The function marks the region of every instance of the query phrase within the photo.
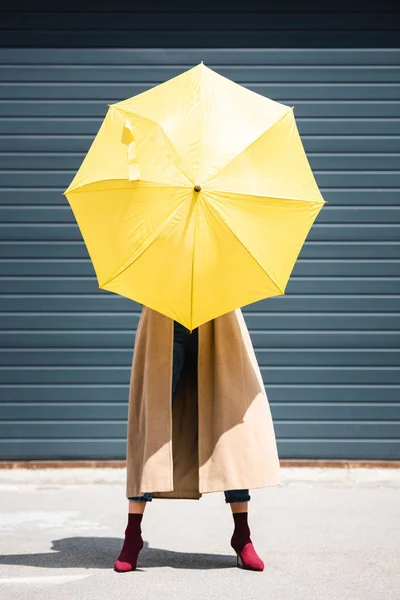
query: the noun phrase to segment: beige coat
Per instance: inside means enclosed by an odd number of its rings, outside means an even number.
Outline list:
[[[199,326],[198,367],[190,357],[184,363],[173,408],[171,402],[173,351],[173,320],[144,306],[139,322],[134,347],[130,386],[127,433],[127,473],[126,496],[130,497],[153,491],[153,498],[177,498],[198,499],[205,493],[234,489],[259,488],[279,484],[279,462],[273,425],[266,393],[248,330],[240,308]]]

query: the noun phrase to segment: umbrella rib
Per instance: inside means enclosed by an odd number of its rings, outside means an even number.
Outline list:
[[[109,192],[123,190],[134,190],[137,184],[144,184],[144,187],[151,189],[152,188],[161,188],[166,189],[170,188],[184,190],[192,189],[192,185],[185,186],[176,184],[153,182],[155,181],[141,179],[133,181],[122,179],[106,179],[104,180],[97,180],[72,189],[70,191],[62,193],[62,195],[66,196],[66,194],[79,193],[88,193],[100,191],[103,192]],[[93,190],[89,187],[106,182],[110,181],[123,181],[129,183],[129,182],[133,185],[126,185],[118,187],[107,187],[100,190],[96,189]]]
[[[198,215],[198,204],[196,201],[193,210],[194,214],[195,212],[193,239],[192,261],[191,294],[191,305],[190,324],[192,329],[193,321],[193,315],[194,293],[194,272],[195,252],[196,234]]]
[[[280,287],[276,282],[267,272],[260,262],[247,246],[243,242],[238,235],[228,224],[218,209],[210,199],[208,199],[208,203],[210,206],[216,217],[220,219],[227,228],[236,238],[243,247],[250,255],[256,262],[269,279],[275,286],[282,295],[285,295],[284,291]]]
[[[290,202],[308,202],[316,204],[325,204],[328,202],[323,199],[319,200],[312,200],[303,198],[299,198],[283,196],[274,195],[274,196],[252,193],[239,192],[235,191],[230,191],[226,189],[222,190],[214,189],[215,188],[207,190],[213,193],[230,195],[228,196],[250,197],[259,198],[265,200],[284,200]]]
[[[267,129],[260,135],[249,144],[240,152],[233,157],[223,166],[207,180],[203,182],[204,185],[210,183],[226,168],[240,156],[247,152],[249,148],[259,141],[263,136],[267,134],[279,123],[292,112],[294,107],[288,107],[288,110]]]

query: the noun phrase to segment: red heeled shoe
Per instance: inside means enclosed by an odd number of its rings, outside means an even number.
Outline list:
[[[237,556],[237,566],[248,570],[263,571],[264,569],[264,564],[261,558],[257,554],[252,543],[252,541],[244,546],[241,552],[236,552]]]
[[[235,550],[237,557],[237,566],[248,570],[263,571],[264,569],[264,564],[262,560],[255,551],[250,535],[250,530],[247,522],[248,512],[232,513],[235,523],[235,528],[231,540],[231,547]]]
[[[128,572],[136,569],[138,556],[144,544],[141,534],[141,521],[144,514],[134,513],[128,513],[128,523],[125,532],[125,537],[122,549],[118,558],[114,564],[114,570],[118,572]]]

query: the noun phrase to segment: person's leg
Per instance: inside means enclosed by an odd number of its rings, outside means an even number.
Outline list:
[[[176,321],[174,321],[174,331],[173,356],[172,391],[172,406],[174,402],[181,373],[183,365],[191,335],[189,329],[188,329]]]
[[[178,322],[174,321],[173,352],[173,362],[172,385],[171,396],[172,394],[172,405],[173,405],[185,356],[188,340],[190,335],[190,331]],[[134,513],[143,514],[147,503],[148,502],[152,501],[152,492],[147,492],[140,496],[128,497],[129,503],[129,513]]]
[[[141,522],[142,522],[144,508],[147,503],[146,501],[139,501],[135,502],[130,502],[130,505],[135,504],[139,506],[143,506],[143,510],[140,512],[128,512],[128,522],[125,529],[125,535],[123,545],[119,555],[114,564],[114,570],[118,572],[126,572],[136,569],[138,556],[144,544],[142,536]]]
[[[248,502],[251,498],[248,489],[239,489],[235,490],[228,490],[224,491],[225,501],[230,504],[234,522],[234,531],[231,540],[231,544],[237,555],[237,564],[246,569],[253,570],[264,570],[264,564],[262,560],[257,554],[254,548],[250,535],[250,531],[248,523]]]
[[[129,502],[128,517],[128,523],[125,530],[125,537],[122,549],[118,558],[114,564],[114,569],[119,572],[133,571],[136,567],[138,556],[143,546],[141,524],[143,516],[147,503],[152,501],[152,492],[146,492],[140,496],[128,497]],[[174,322],[173,363],[172,383],[171,396],[173,405],[186,352],[190,331],[175,321]]]

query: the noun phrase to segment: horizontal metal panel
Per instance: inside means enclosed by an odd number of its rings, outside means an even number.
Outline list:
[[[0,241],[0,259],[44,259],[50,256],[54,259],[88,259],[89,255],[83,239],[81,242],[64,242],[46,241],[42,242],[20,241]],[[353,244],[349,243],[340,244],[319,242],[306,242],[301,251],[300,257],[305,259],[332,258],[372,258],[379,259],[386,258],[393,259],[400,258],[400,242],[370,244],[361,242]]]
[[[30,48],[29,50],[13,47],[0,50],[0,64],[77,65],[171,65],[183,65],[189,67],[202,61],[210,65],[289,65],[367,65],[391,65],[398,66],[400,62],[400,48],[365,48],[361,49],[347,48],[331,48],[305,49],[300,47],[283,49],[274,47],[253,49],[245,49],[234,45],[230,48],[213,49],[200,47],[195,49],[191,48],[178,49],[162,48],[136,48],[122,49],[82,48],[78,49],[62,48],[53,48],[51,52],[43,48]],[[296,12],[301,12],[304,2],[300,6],[296,0]],[[381,7],[383,0],[374,0]],[[363,11],[367,6],[365,0],[363,0]],[[258,9],[260,0],[254,0]],[[264,10],[268,10],[269,4],[264,4]],[[245,8],[249,10],[248,1]],[[323,11],[322,5],[318,10]]]
[[[64,331],[81,329],[87,331],[93,330],[98,332],[106,330],[111,331],[133,331],[137,326],[139,318],[138,313],[101,315],[101,313],[83,313],[79,314],[73,313],[64,313],[60,314],[50,313],[33,313],[21,314],[9,312],[0,314],[0,329],[3,330],[15,331],[28,329],[32,331],[37,330],[53,330],[61,329]]]
[[[340,135],[323,135],[302,135],[302,141],[306,152],[340,153],[367,152],[400,153],[400,136],[387,135],[376,135],[372,136],[362,135],[358,136]],[[37,152],[41,151],[50,152],[87,152],[93,140],[93,136],[76,136],[40,135],[28,136],[23,134],[18,136],[11,134],[0,136],[0,152]]]
[[[283,384],[278,385],[269,383],[265,388],[270,402],[275,403],[333,402],[342,404],[353,403],[381,402],[398,404],[400,395],[400,385],[368,385],[364,386],[338,385],[287,385]],[[27,385],[15,384],[1,386],[2,401],[10,403],[27,402],[94,402],[98,403],[107,402],[127,402],[129,397],[129,385],[82,384],[74,385]]]
[[[329,330],[295,331],[261,331],[257,331],[251,331],[251,337],[255,348],[347,348],[359,349],[376,348],[399,349],[399,331],[378,331],[355,330],[333,331]],[[33,329],[18,331],[2,331],[2,348],[33,348],[37,347],[50,348],[133,348],[134,330],[114,330],[88,331],[83,329],[74,331],[54,330],[39,331]]]
[[[109,83],[107,84],[135,82],[135,84],[156,85],[179,75],[187,70],[186,66],[176,66],[156,65],[138,66],[100,65],[96,66],[58,65],[53,67],[48,65],[27,66],[11,65],[1,67],[0,74],[1,80],[6,83],[12,82],[19,83],[70,83],[74,84]],[[302,65],[292,66],[275,65],[217,66],[207,65],[220,74],[240,84],[273,83],[319,83],[400,83],[400,68],[396,66],[353,66],[349,65],[331,66],[306,66]]]
[[[390,350],[377,348],[356,350],[343,348],[335,350],[331,348],[310,349],[300,348],[256,348],[256,356],[259,365],[268,367],[275,366],[303,366],[307,368],[319,366],[336,367],[364,367],[368,366],[377,367],[387,367],[400,366],[400,349],[396,348]],[[0,349],[0,365],[4,367],[8,366],[19,367],[48,366],[53,367],[84,366],[99,367],[108,366],[131,367],[133,352],[133,348],[125,349],[94,348],[44,349],[37,348],[31,349],[19,349]]]
[[[295,458],[299,459],[304,458],[315,457],[322,459],[335,457],[337,459],[351,459],[396,460],[400,459],[400,445],[397,439],[391,440],[372,440],[368,438],[361,440],[355,440],[347,439],[327,440],[287,440],[278,439],[278,451],[280,458]]]
[[[378,348],[391,348],[398,349],[399,345],[398,343],[399,335],[398,331],[363,331],[359,330],[341,331],[322,330],[316,331],[282,331],[278,332],[270,331],[259,331],[251,332],[251,335],[255,348],[271,348],[275,347],[280,348],[330,348],[334,349],[349,348],[357,349]],[[48,335],[43,332],[43,336]]]
[[[50,459],[54,460],[73,459],[126,459],[126,441],[122,439],[104,438],[99,440],[81,439],[61,439],[55,440],[0,440],[0,454],[4,459],[25,460],[28,456],[30,460]],[[331,440],[278,440],[278,450],[280,458],[302,458],[317,457],[321,459],[325,458],[362,459],[386,460],[400,458],[400,447],[397,440],[346,440],[345,444],[343,439]]]
[[[365,187],[381,189],[384,188],[400,188],[400,173],[397,169],[396,171],[367,171],[363,172],[357,171],[353,172],[345,171],[314,171],[315,178],[322,191],[323,187],[340,188],[356,188]],[[68,187],[74,176],[74,172],[65,171],[11,171],[0,171],[0,187],[60,187],[61,193]]]
[[[344,0],[336,0],[335,11],[353,14],[357,14],[361,9],[384,13],[393,12],[392,4],[386,0],[363,0],[362,5],[358,0],[354,0],[351,5]],[[217,13],[221,12],[221,7],[212,0],[204,0],[201,6],[184,4],[181,0],[170,0],[169,4],[163,5],[163,12],[172,17],[169,13],[183,12],[191,16],[195,15],[200,12]],[[61,10],[60,12],[76,12],[81,13],[87,11],[93,14],[110,13],[110,8],[93,0],[71,0],[67,7],[68,11]],[[293,0],[285,0],[280,6],[281,10],[287,10],[308,14],[316,11],[314,0],[304,0],[300,6]],[[127,5],[125,0],[114,0],[113,10],[127,15],[132,15],[143,12],[144,6],[132,4]],[[47,12],[50,6],[48,0],[36,0],[34,9],[29,12]],[[15,0],[12,6],[14,12],[26,13],[28,6],[26,0]],[[236,12],[244,12],[244,4],[239,0],[232,0],[229,7]],[[260,11],[260,4],[255,0],[248,0],[245,7],[247,10]],[[267,13],[276,12],[276,6],[266,4],[262,11]],[[329,17],[333,10],[327,5],[321,7],[318,11],[322,14],[328,13]],[[149,0],[145,9],[150,10],[156,6],[160,8],[157,2]],[[8,10],[5,6],[4,11]]]
[[[270,313],[249,313],[246,320],[250,329],[259,330],[264,329],[269,332],[274,331],[290,331],[295,332],[299,330],[371,331],[400,330],[400,311],[393,313],[385,314],[360,312],[359,314],[351,313],[308,313]],[[137,313],[76,313],[67,312],[57,313],[44,313],[43,311],[34,313],[21,313],[8,311],[0,314],[0,330],[7,331],[29,330],[54,331],[60,329],[64,331],[73,330],[93,331],[130,330],[137,327],[138,317]]]
[[[323,101],[305,100],[296,102],[295,111],[296,118],[307,117],[323,117],[332,118],[336,117],[359,118],[383,118],[400,117],[400,106],[399,102],[382,99],[374,101],[338,101],[333,98]],[[4,100],[0,102],[0,116],[7,117],[92,117],[104,118],[107,107],[104,101],[95,99],[67,101],[59,100],[50,101],[28,100],[22,99],[18,101],[10,101]],[[290,106],[290,101],[283,98],[279,101]]]
[[[338,189],[332,189],[322,188],[321,191],[328,203],[325,207],[323,212],[335,206],[377,206],[377,198],[379,194],[379,206],[400,206],[400,189],[382,189],[378,190],[365,188],[357,189],[342,188]],[[42,187],[36,188],[25,187],[0,189],[0,206],[4,204],[16,206],[20,204],[41,206],[46,205],[60,206],[67,207],[66,198],[62,194],[62,188],[55,188],[47,189]]]
[[[299,260],[306,259],[348,259],[352,260],[361,259],[392,259],[400,259],[400,242],[345,242],[341,243],[320,241],[316,242],[306,241],[301,250]],[[41,259],[51,257],[55,259],[88,259],[89,257],[84,241],[66,242],[49,241],[39,242],[21,241],[0,241],[0,259],[14,258],[23,259]],[[381,211],[385,212],[382,206]],[[375,208],[371,212],[375,213]]]
[[[18,420],[22,416],[24,420],[54,420],[81,421],[87,419],[100,421],[115,420],[122,420],[127,419],[128,413],[128,402],[97,403],[87,403],[83,402],[77,403],[71,402],[63,403],[59,402],[49,403],[2,403],[1,420],[4,422],[8,420]],[[396,414],[396,405],[387,404],[389,411],[392,406],[394,411],[387,414]]]
[[[400,414],[400,404],[386,404],[382,402],[374,404],[356,404],[312,403],[305,404],[297,403],[292,403],[272,404],[271,408],[273,419],[285,420],[289,418],[292,421],[297,420],[301,421],[306,420],[320,420],[324,421],[329,420],[339,421],[343,420],[364,421],[397,420],[399,426]],[[80,418],[91,418],[88,414],[88,410],[83,408],[80,412]],[[120,412],[123,419],[125,414],[125,407],[123,406]],[[42,407],[43,418],[46,418],[45,408],[46,407]],[[54,410],[54,417],[59,418],[56,408]],[[68,410],[66,407],[65,412],[65,418],[68,418]],[[108,418],[113,418],[111,410]],[[48,413],[47,418],[52,418]],[[24,408],[24,418],[25,414],[26,408]],[[34,411],[30,411],[34,416]]]
[[[393,224],[400,223],[400,200],[398,206],[382,206],[377,202],[376,206],[369,206],[365,207],[355,206],[339,207],[329,203],[327,204],[317,217],[317,223],[338,224],[364,223],[379,224]],[[5,206],[0,206],[0,222],[5,223],[30,223],[34,224],[43,223],[50,223],[54,224],[61,223],[76,224],[76,220],[67,199],[64,196],[64,205],[52,207],[46,205],[38,206],[30,206],[24,207],[11,205]]]
[[[294,277],[315,277],[319,276],[330,277],[393,277],[400,276],[400,261],[396,259],[391,260],[387,259],[380,260],[364,259],[307,259],[299,258],[292,272]],[[37,277],[61,276],[86,277],[94,275],[95,271],[90,259],[37,259],[11,259],[3,259],[0,263],[0,277],[8,276]]]
[[[265,47],[267,37],[269,46],[276,48],[296,48],[301,47],[312,48],[368,48],[372,45],[382,48],[396,48],[398,44],[398,29],[388,30],[338,30],[326,31],[318,28],[311,31],[301,30],[294,32],[290,30],[277,31],[269,30],[266,25],[264,29],[206,31],[194,31],[190,28],[176,31],[167,27],[150,35],[148,31],[116,30],[111,29],[96,31],[60,31],[56,30],[42,31],[29,30],[23,31],[13,30],[3,31],[0,40],[1,47],[17,47],[30,49],[31,47],[52,48],[89,48],[98,47],[119,48],[151,48],[155,45],[160,48],[197,48],[201,47],[218,48],[236,47],[249,48]]]
[[[396,83],[360,83],[356,84],[348,83],[277,83],[262,84],[243,84],[249,89],[273,99],[286,98],[293,105],[298,100],[329,100],[334,95],[334,100],[395,100],[400,99],[400,89]],[[53,83],[1,83],[0,88],[0,99],[30,99],[35,100],[40,99],[49,101],[54,99],[67,100],[103,100],[105,104],[117,102],[148,90],[152,86],[131,82],[122,83],[96,83],[80,85],[76,83],[57,84]],[[105,105],[105,113],[107,109]]]
[[[78,118],[67,117],[42,118],[0,117],[0,135],[64,135],[95,136],[101,125],[102,119],[87,117]],[[366,118],[334,118],[330,119],[322,117],[320,118],[295,118],[301,135],[346,135],[350,136],[361,135],[385,135],[396,136],[400,135],[400,118],[382,118],[378,119]]]
[[[289,367],[285,366],[275,367],[270,366],[266,367],[262,366],[261,371],[267,387],[272,384],[315,385],[319,384],[348,385],[400,385],[400,370],[396,367],[345,367],[341,366],[319,367],[308,366],[307,368],[302,367]],[[60,378],[62,381],[62,374],[60,371]],[[52,379],[49,383],[53,383]]]
[[[389,439],[396,441],[400,432],[400,422],[396,421],[383,421],[378,420],[374,422],[352,421],[345,422],[337,421],[321,421],[317,422],[309,421],[298,422],[294,421],[290,422],[283,422],[275,419],[275,430],[278,438],[306,440],[310,438],[323,439],[335,439],[348,440],[367,439],[371,441]]]
[[[359,295],[368,294],[379,296],[389,294],[400,294],[400,279],[395,277],[389,278],[325,278],[320,277],[310,278],[291,278],[285,291],[286,295],[299,294]],[[2,277],[0,281],[0,294],[38,293],[45,294],[102,294],[111,295],[110,291],[100,290],[95,277],[80,278],[66,277],[62,278],[56,277],[28,277],[24,278],[12,277]]]
[[[290,294],[266,299],[249,305],[242,309],[245,316],[254,312],[265,312],[271,314],[276,312],[285,313],[321,312],[372,313],[398,312],[400,304],[400,295],[350,295],[346,296],[311,294],[300,296]],[[138,309],[137,304],[131,300],[115,294],[94,293],[86,295],[80,294],[68,294],[64,295],[48,294],[41,294],[39,288],[36,294],[8,294],[0,295],[0,311],[20,311],[28,314],[33,311],[49,314],[53,312],[86,312],[95,314],[103,312],[114,313],[125,312],[131,314]]]
[[[308,159],[313,170],[333,171],[338,170],[347,171],[364,170],[397,170],[400,162],[400,153],[372,153],[348,153],[308,153]],[[15,152],[0,155],[1,168],[6,171],[14,168],[19,171],[36,169],[40,171],[63,170],[77,170],[85,157],[85,153],[73,153],[61,152],[57,153],[25,152]]]
[[[101,385],[71,385],[65,386],[49,385],[45,386],[41,385],[30,386],[14,384],[12,385],[2,385],[0,389],[2,397],[2,402],[14,403],[25,402],[95,402],[100,405],[103,402],[127,402],[129,397],[129,389],[128,385],[113,385],[109,386]],[[29,394],[26,393],[29,388]]]
[[[61,439],[53,440],[23,440],[19,439],[7,440],[0,440],[0,455],[2,459],[25,460],[34,460],[49,459],[53,460],[76,459],[125,459],[126,455],[126,443],[123,439],[117,440],[104,438],[101,440],[65,440]]]
[[[126,421],[109,420],[107,424],[107,435],[105,435],[99,423],[95,423],[88,421],[75,422],[71,421],[55,422],[37,421],[27,422],[22,419],[18,422],[0,422],[0,438],[11,441],[16,438],[27,440],[32,439],[52,439],[56,444],[58,438],[68,438],[72,440],[83,438],[90,439],[113,438],[118,438],[122,439],[126,438]]]
[[[298,367],[282,366],[261,366],[261,371],[267,387],[272,384],[313,385],[317,384],[376,385],[400,385],[400,370],[396,367],[363,367],[323,366],[319,367],[309,366],[306,369],[302,366]],[[7,367],[0,368],[0,384],[11,384],[15,383],[27,385],[74,385],[102,384],[109,385],[117,384],[121,385],[129,383],[130,367],[115,366],[89,367],[68,366],[56,367],[41,366],[31,367]]]
[[[336,224],[338,225],[319,223],[317,217],[317,221],[313,226],[307,238],[308,241],[322,241],[331,242],[335,241],[344,242],[348,241],[379,242],[399,241],[399,224]],[[62,224],[58,223],[4,224],[0,224],[0,239],[4,241],[9,240],[36,241],[82,241],[82,236],[77,224],[71,223]]]
[[[57,443],[57,438],[68,438],[72,440],[79,439],[126,438],[126,423],[124,419],[119,421],[110,419],[107,423],[107,436],[105,436],[100,423],[87,420],[79,421],[28,421],[22,420],[18,422],[0,422],[0,438],[11,441],[16,438],[41,440],[50,439]],[[362,439],[379,440],[390,439],[395,440],[399,433],[400,424],[396,422],[383,422],[377,421],[373,423],[363,421],[349,422],[334,422],[330,421],[318,422],[311,421],[305,422],[282,422],[278,420],[274,422],[277,438],[294,439],[306,439],[310,438],[325,439]]]
[[[72,401],[64,403],[59,402],[47,403],[2,403],[1,419],[6,427],[8,420],[19,420],[22,416],[24,420],[37,420],[78,421],[91,420],[104,421],[105,426],[108,420],[127,420],[128,402],[92,403],[83,402],[77,403]],[[400,420],[400,404],[380,403],[353,404],[317,403],[271,403],[271,408],[273,419],[296,421],[324,420],[331,419],[335,421],[351,420],[355,421]]]
[[[329,17],[317,12],[311,12],[301,18],[296,14],[283,11],[270,12],[262,9],[250,12],[246,12],[243,4],[239,13],[228,10],[221,10],[221,6],[217,6],[211,11],[204,10],[196,11],[195,16],[182,6],[182,10],[173,14],[164,8],[154,11],[148,9],[132,12],[126,9],[122,12],[105,11],[88,13],[78,11],[74,13],[60,10],[55,13],[30,12],[26,13],[9,12],[2,15],[1,25],[3,30],[27,31],[31,30],[48,31],[55,29],[59,32],[87,32],[112,29],[124,33],[131,30],[133,37],[143,30],[150,31],[155,35],[165,31],[168,22],[172,31],[186,31],[189,27],[192,32],[206,31],[208,36],[213,31],[239,30],[292,31],[312,30],[321,28],[328,32],[332,30],[347,30],[349,26],[349,13],[345,12],[332,12]],[[394,16],[391,12],[368,12],[356,14],[356,18],[353,22],[353,28],[358,31],[375,29],[390,31],[394,29]]]
[[[334,7],[337,12],[353,13],[357,14],[361,9],[386,13],[393,13],[393,5],[386,0],[365,0],[361,3],[356,0],[350,5],[344,0],[337,0]],[[181,0],[170,0],[169,4],[163,5],[163,10],[166,14],[180,12],[193,16],[201,12],[217,13],[222,10],[213,0],[204,0],[201,6],[184,4]],[[110,8],[93,0],[71,0],[67,7],[68,11],[61,10],[60,13],[76,11],[80,14],[87,11],[93,14],[110,12]],[[304,13],[308,14],[316,11],[314,0],[304,0],[300,7],[295,0],[285,0],[280,6],[280,10],[290,10],[300,14]],[[132,4],[127,5],[125,0],[114,0],[113,10],[130,15],[143,12],[144,6]],[[13,12],[27,12],[27,0],[16,0],[13,4]],[[36,0],[34,12],[48,11],[50,5],[48,0]],[[241,13],[245,10],[242,0],[232,0],[230,4],[231,9]],[[245,6],[246,10],[260,11],[260,4],[255,0],[248,0]],[[328,13],[329,17],[333,9],[327,4],[319,9],[320,14]],[[267,13],[276,12],[276,6],[266,4],[262,11]],[[149,0],[145,9],[150,10],[156,6],[160,8],[156,1]]]

